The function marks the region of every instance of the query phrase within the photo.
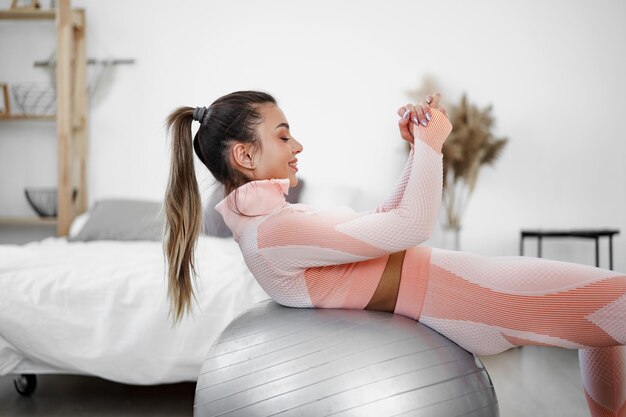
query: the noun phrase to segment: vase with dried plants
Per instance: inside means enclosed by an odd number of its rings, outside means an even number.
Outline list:
[[[453,129],[443,146],[443,191],[442,202],[445,212],[445,218],[443,226],[444,238],[450,240],[452,235],[454,240],[453,250],[460,250],[459,237],[462,217],[477,183],[481,167],[485,165],[493,165],[503,150],[509,138],[496,138],[492,132],[495,121],[491,113],[492,108],[491,104],[482,110],[468,102],[467,95],[464,93],[459,104],[450,106],[448,113]]]

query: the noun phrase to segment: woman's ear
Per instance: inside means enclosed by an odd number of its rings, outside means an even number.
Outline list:
[[[238,168],[242,168],[246,170],[254,170],[254,162],[251,154],[251,150],[243,143],[236,143],[231,150],[231,154],[234,162]]]

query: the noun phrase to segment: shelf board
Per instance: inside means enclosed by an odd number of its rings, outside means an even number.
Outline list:
[[[10,114],[8,115],[4,114],[0,114],[0,120],[41,120],[56,121],[56,115],[30,115]]]
[[[50,20],[55,20],[55,10],[48,10],[26,9],[24,10],[4,10],[0,11],[0,19],[9,20]]]
[[[0,216],[0,225],[57,225],[57,218],[55,217],[44,218],[33,216]]]

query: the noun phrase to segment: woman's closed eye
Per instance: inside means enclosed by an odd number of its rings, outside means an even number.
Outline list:
[[[287,137],[282,137],[281,139],[284,141],[287,141],[291,138]]]

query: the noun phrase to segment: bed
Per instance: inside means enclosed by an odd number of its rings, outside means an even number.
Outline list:
[[[168,316],[167,289],[162,241],[163,215],[160,202],[131,199],[103,199],[96,201],[89,211],[74,218],[68,237],[51,237],[21,245],[0,245],[0,375],[16,374],[16,388],[22,395],[30,395],[36,385],[36,374],[75,374],[95,376],[121,383],[144,385],[197,381],[203,361],[212,344],[231,321],[257,303],[270,298],[257,283],[248,269],[239,248],[214,207],[223,197],[223,190],[217,186],[206,199],[203,226],[196,248],[197,283],[193,317],[187,316],[178,327],[172,328]],[[291,189],[286,198],[291,203],[303,202],[323,207],[343,205],[360,209],[371,204],[359,190],[327,184],[304,188],[304,181],[300,180],[299,185]]]
[[[201,234],[196,246],[196,268],[198,275],[193,317],[187,316],[178,327],[172,327],[168,314],[163,246],[159,238],[145,238],[130,231],[140,224],[134,216],[123,216],[127,221],[117,232],[109,224],[100,229],[110,235],[105,239],[77,240],[99,214],[107,216],[104,202],[99,202],[93,210],[76,218],[68,237],[52,237],[22,245],[0,245],[0,375],[15,374],[28,375],[53,373],[91,375],[122,383],[142,385],[196,381],[204,358],[212,343],[232,319],[255,303],[269,298],[256,282],[246,266],[237,244],[231,239]],[[111,239],[121,230],[124,240]],[[30,394],[27,388],[21,389],[16,385],[21,394]]]

